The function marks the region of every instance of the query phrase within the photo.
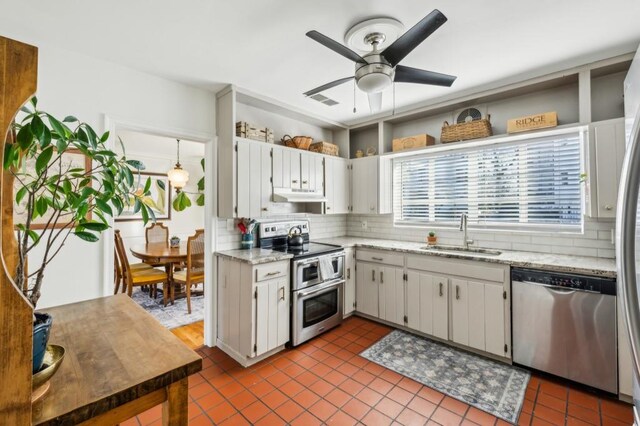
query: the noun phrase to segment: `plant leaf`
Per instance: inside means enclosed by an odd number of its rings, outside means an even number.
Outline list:
[[[27,193],[28,189],[28,186],[22,186],[16,193],[15,198],[16,204],[18,204],[19,205],[24,197]]]
[[[90,242],[96,242],[100,239],[94,234],[89,232],[83,231],[74,231],[75,235],[83,240]]]
[[[42,140],[43,135],[45,126],[43,121],[42,120],[38,114],[34,115],[31,121],[31,130],[33,134],[38,140]]]
[[[68,128],[58,120],[54,117],[48,114],[47,113],[47,117],[50,124],[54,131],[58,134],[59,138],[64,138],[64,139],[68,138],[71,134],[71,132],[69,128]]]
[[[75,116],[69,115],[64,118],[63,122],[68,123],[74,122],[78,122],[79,121]]]
[[[36,160],[36,173],[40,175],[43,171],[47,169],[50,160],[51,160],[53,153],[53,146],[49,146],[43,150],[38,156]]]
[[[85,222],[80,224],[80,226],[88,230],[92,231],[101,232],[109,228],[109,226],[103,223],[94,221],[90,221],[92,222]]]
[[[196,204],[199,206],[204,206],[205,202],[205,198],[204,194],[200,194],[196,200]]]
[[[28,149],[32,142],[34,137],[29,124],[25,124],[19,131],[16,137],[16,141],[22,150],[25,151]]]
[[[185,192],[180,192],[174,199],[172,204],[173,208],[177,211],[182,211],[191,206],[191,201],[188,197]]]
[[[166,187],[164,181],[161,180],[157,180],[156,183],[160,189],[165,190],[166,190]]]
[[[151,177],[147,178],[143,191],[144,194],[148,194],[150,190],[151,186]]]
[[[110,206],[104,201],[96,197],[95,201],[97,206],[99,210],[111,216],[113,216],[113,212]]]
[[[197,183],[197,187],[198,191],[202,191],[204,190],[205,182],[204,177],[202,177]]]

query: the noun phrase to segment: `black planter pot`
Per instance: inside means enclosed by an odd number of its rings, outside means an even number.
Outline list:
[[[42,367],[51,329],[52,321],[51,315],[44,313],[35,313],[35,320],[33,328],[33,374],[39,371]]]

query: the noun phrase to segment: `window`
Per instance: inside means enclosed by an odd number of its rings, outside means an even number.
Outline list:
[[[582,225],[581,168],[581,134],[576,132],[549,137],[487,144],[470,148],[443,150],[434,153],[394,159],[394,215],[396,224],[420,225],[457,223],[461,214],[466,212],[470,222],[480,227],[504,227],[508,228],[541,227],[556,229],[579,230]]]

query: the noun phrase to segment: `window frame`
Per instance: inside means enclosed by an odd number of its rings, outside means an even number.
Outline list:
[[[392,174],[393,226],[399,228],[436,229],[457,229],[459,225],[459,220],[445,221],[422,221],[398,220],[397,201],[399,185],[396,181],[396,165],[398,161],[467,152],[474,152],[494,146],[498,147],[545,140],[565,136],[576,135],[579,139],[579,169],[581,174],[585,173],[586,152],[589,134],[587,126],[569,126],[530,133],[496,137],[473,141],[458,142],[450,144],[440,144],[421,149],[419,152],[413,151],[392,154]],[[469,221],[469,229],[492,231],[516,231],[530,233],[551,233],[555,232],[571,234],[584,234],[586,203],[585,184],[581,181],[579,188],[580,192],[580,224],[574,224],[513,223],[490,221],[478,223]],[[433,212],[429,215],[433,218]]]

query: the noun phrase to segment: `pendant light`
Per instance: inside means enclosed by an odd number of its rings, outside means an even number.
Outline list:
[[[176,189],[176,193],[180,193],[183,187],[187,184],[189,177],[189,173],[181,167],[179,156],[180,151],[179,146],[180,141],[181,140],[177,139],[177,162],[172,170],[168,171],[167,175],[170,183]]]

